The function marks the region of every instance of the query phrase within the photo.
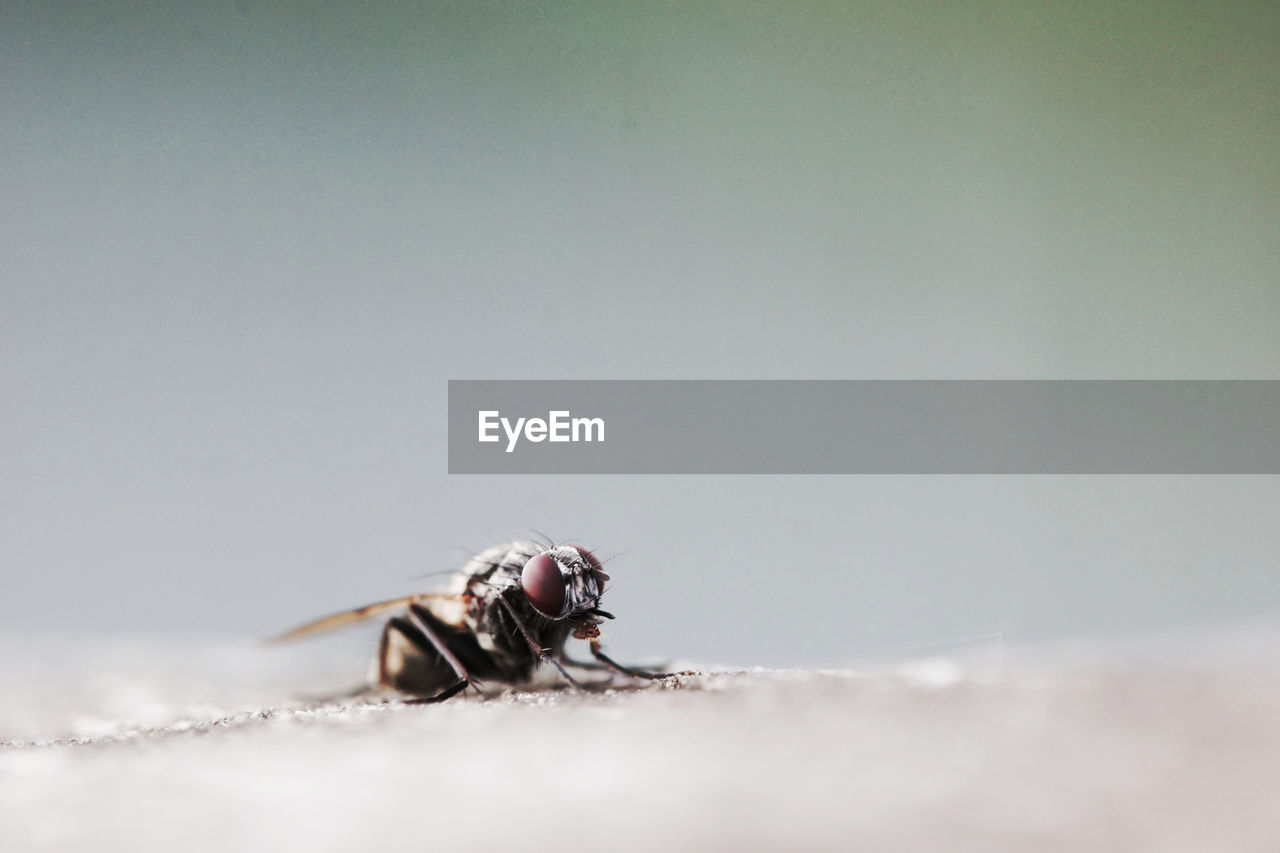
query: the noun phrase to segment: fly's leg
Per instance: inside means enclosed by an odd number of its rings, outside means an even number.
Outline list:
[[[433,652],[446,663],[457,677],[457,681],[435,695],[409,701],[415,704],[442,702],[462,691],[473,682],[467,670],[432,625],[436,620],[432,614],[419,605],[410,605],[406,616],[392,618],[384,631],[379,650],[379,678],[385,684],[395,684],[395,674],[388,671],[387,663],[390,634],[393,630],[426,656]]]
[[[611,671],[609,667],[601,663],[594,661],[583,661],[572,658],[566,655],[563,662],[568,666],[578,669],[589,671]]]
[[[569,667],[590,671],[619,672],[619,668],[596,661],[586,661],[566,656],[563,661]],[[670,664],[668,663],[655,664],[651,667],[647,666],[643,667],[630,666],[622,667],[623,670],[632,671],[643,669],[647,671],[652,671]]]
[[[572,669],[590,672],[612,672],[609,667],[594,661],[580,661],[565,655],[560,659],[564,665]],[[581,682],[583,688],[592,691],[596,691],[612,689],[615,684],[615,679],[611,676],[606,676],[595,680]]]
[[[529,630],[510,603],[503,596],[498,596],[497,600],[506,611],[528,644],[530,648],[539,661],[551,663],[570,686],[579,689],[584,689],[583,685],[573,678],[567,671],[561,662],[552,656],[536,642]]]
[[[610,658],[601,650],[599,638],[590,638],[589,645],[591,653],[600,663],[602,667],[627,676],[654,680],[666,677],[671,674],[650,672],[628,668],[617,663]]]
[[[637,678],[656,680],[678,675],[696,675],[700,673],[692,671],[668,672],[650,672],[622,666],[614,661],[604,653],[600,646],[599,638],[591,638],[589,642],[591,653],[605,668],[624,675]]]

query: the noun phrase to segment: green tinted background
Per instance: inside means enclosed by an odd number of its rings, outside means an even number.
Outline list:
[[[267,633],[313,614],[421,587],[414,575],[458,565],[463,550],[540,529],[614,553],[612,648],[745,663],[804,663],[844,659],[870,648],[998,630],[1029,638],[1213,624],[1280,611],[1280,486],[1274,478],[449,478],[445,473],[445,380],[452,378],[1280,378],[1280,8],[1270,3],[227,4],[6,2],[0,10],[0,474],[0,623],[82,629]]]

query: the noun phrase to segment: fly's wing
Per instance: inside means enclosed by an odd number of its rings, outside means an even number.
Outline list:
[[[427,593],[410,595],[395,599],[373,603],[357,608],[336,613],[308,622],[270,639],[268,642],[280,642],[292,640],[335,629],[366,620],[388,612],[405,608],[412,603],[446,599],[457,599],[456,595],[444,593]]]

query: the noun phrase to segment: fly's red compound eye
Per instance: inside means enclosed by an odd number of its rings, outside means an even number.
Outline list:
[[[544,615],[553,618],[559,617],[565,601],[566,592],[565,583],[559,567],[553,558],[546,554],[540,554],[528,559],[521,571],[521,585],[527,598],[534,608]]]
[[[598,570],[602,568],[600,561],[594,555],[590,550],[581,546],[574,545],[573,547],[580,555],[587,565],[593,569]]]
[[[602,584],[609,580],[609,575],[604,571],[600,562],[590,550],[581,546],[572,546],[579,554],[588,567],[594,572],[598,580]]]

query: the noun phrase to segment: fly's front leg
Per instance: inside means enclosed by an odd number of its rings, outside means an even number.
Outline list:
[[[696,675],[700,673],[692,671],[668,672],[650,672],[631,668],[620,665],[605,654],[601,648],[599,638],[594,637],[589,639],[590,652],[605,668],[624,675],[637,678],[656,680],[679,675]]]
[[[544,662],[549,662],[554,666],[569,685],[577,689],[583,689],[583,685],[573,678],[567,671],[561,662],[551,655],[539,645],[512,605],[504,597],[498,596],[497,601],[504,608],[538,660]]]
[[[570,667],[587,671],[612,671],[610,667],[596,661],[586,661],[580,660],[570,657],[566,654],[563,662]]]
[[[588,671],[611,672],[619,672],[618,667],[607,665],[597,660],[590,661],[577,659],[566,655],[562,661],[571,668]],[[647,666],[626,666],[621,668],[628,671],[640,670],[655,671],[670,664],[666,662]],[[694,674],[692,673],[666,673],[670,674]]]

